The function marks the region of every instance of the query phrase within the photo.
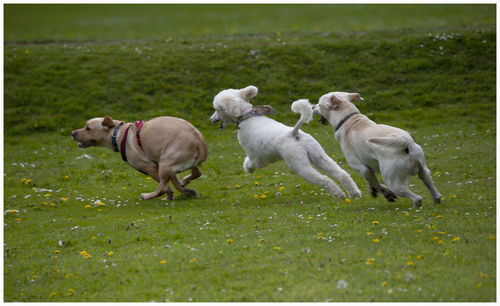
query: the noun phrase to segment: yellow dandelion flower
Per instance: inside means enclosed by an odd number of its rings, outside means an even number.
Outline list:
[[[345,201],[347,204],[351,203],[351,200],[348,198],[346,198]]]
[[[161,259],[160,264],[166,264],[166,260],[162,260]]]
[[[58,292],[53,292],[51,293],[50,293],[49,297],[53,297],[58,294],[56,293]]]
[[[380,240],[376,238],[377,239],[373,239],[372,242],[377,243],[380,241]]]
[[[367,232],[366,234],[370,236],[374,234],[373,232]]]
[[[482,287],[482,283],[477,283],[476,285],[476,289],[477,287],[478,289]]]
[[[89,204],[87,204],[83,207],[87,208],[91,208],[91,205]]]
[[[423,255],[419,254],[418,256],[417,254],[417,259],[422,259],[423,257]]]
[[[228,239],[225,241],[229,244],[230,244],[235,241],[232,239]]]
[[[47,197],[51,197],[51,194],[48,193],[43,196]]]
[[[259,197],[259,195],[255,194],[254,195],[254,199],[258,199]]]
[[[438,233],[438,234],[443,235],[446,233],[442,231],[441,231],[439,232]]]
[[[281,248],[278,246],[273,247],[274,250],[279,251]]]
[[[452,240],[452,242],[456,242],[460,240],[460,238],[458,237],[454,237]]]
[[[494,240],[497,238],[493,235],[490,235],[489,238],[490,240]]]
[[[309,220],[312,220],[314,218],[310,216],[306,218]]]
[[[406,265],[409,266],[414,266],[414,263],[410,261],[409,262],[408,261]]]
[[[26,181],[26,178],[23,178],[19,181],[22,183]]]
[[[60,250],[54,250],[54,253],[57,254],[61,252]]]
[[[235,185],[236,190],[237,189],[241,188],[240,185]]]
[[[114,254],[114,253],[115,252],[111,251],[107,253],[107,256],[110,256]]]
[[[147,180],[151,180],[152,178],[148,176],[149,177],[144,178]]]
[[[227,189],[232,189],[232,186],[226,186]]]
[[[75,274],[71,273],[69,273],[65,275],[65,278],[69,278],[73,276]]]
[[[279,189],[279,191],[281,191],[285,190],[285,187],[281,186]]]
[[[254,184],[256,186],[260,185],[259,184],[259,182],[255,181]]]
[[[70,288],[68,290],[69,293],[73,293],[76,291],[74,289]]]
[[[197,259],[193,258],[189,260],[190,265],[191,264],[196,262],[196,260]]]
[[[260,198],[265,199],[267,196],[264,194],[260,196]]]
[[[372,220],[372,224],[379,224],[379,221],[375,221],[377,220],[373,221]]]
[[[456,199],[457,197],[457,196],[453,194],[449,196],[451,197],[449,198]]]
[[[65,202],[69,199],[63,197],[62,199],[61,197],[61,201]]]
[[[91,235],[91,239],[96,239],[96,236],[93,235],[92,237]]]
[[[102,202],[98,202],[97,205],[99,206],[101,206],[106,205]]]
[[[64,175],[64,179],[68,180],[69,178],[70,177],[66,175],[65,177]]]
[[[439,238],[437,236],[433,236],[433,240],[438,240]]]
[[[258,240],[260,241],[258,242],[263,243],[265,241],[264,238],[262,238]]]
[[[442,215],[437,215],[436,218],[442,218]]]
[[[102,212],[104,210],[100,208],[99,207],[98,212]]]
[[[440,172],[435,172],[434,176],[436,176],[440,174]]]
[[[449,251],[447,251],[442,254],[445,256],[449,255]]]
[[[123,191],[124,190],[128,188],[125,186],[122,187]]]
[[[388,283],[384,281],[384,282],[381,283],[381,286],[387,286]]]
[[[29,184],[31,181],[31,179],[27,179],[24,183],[25,184]]]
[[[401,275],[397,275],[396,277],[397,279],[401,279]]]
[[[439,240],[438,242],[440,245],[444,244],[444,241],[443,240]]]

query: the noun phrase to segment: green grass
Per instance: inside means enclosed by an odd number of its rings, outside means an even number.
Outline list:
[[[195,17],[193,27],[168,19],[178,27],[162,32],[160,7],[136,7],[152,15],[138,27],[132,27],[142,14],[131,20],[128,6],[102,6],[100,11],[89,5],[76,12],[67,6],[43,6],[46,14],[33,15],[32,6],[6,5],[4,68],[4,300],[37,302],[116,301],[446,301],[496,301],[496,39],[494,6],[393,6],[380,20],[381,6],[268,6],[256,16],[253,6],[167,6]],[[245,154],[237,142],[234,126],[222,131],[209,122],[213,96],[222,89],[253,84],[260,88],[254,104],[271,104],[278,112],[275,118],[291,126],[298,118],[290,110],[291,101],[307,97],[314,103],[324,93],[335,90],[360,92],[366,101],[358,104],[362,112],[379,122],[406,128],[423,148],[436,185],[445,200],[435,206],[422,183],[413,177],[411,189],[424,196],[423,209],[415,210],[408,198],[389,203],[382,198],[372,199],[361,176],[348,167],[331,129],[314,122],[304,126],[350,174],[363,192],[363,198],[350,202],[336,201],[319,188],[292,174],[282,161],[248,175],[241,169]],[[104,115],[127,121],[165,115],[184,117],[200,129],[209,147],[209,157],[202,166],[203,176],[190,184],[201,196],[196,200],[174,193],[174,200],[139,201],[140,193],[153,191],[157,184],[121,161],[119,155],[103,148],[79,149],[69,132],[82,126],[88,118]],[[229,24],[242,14],[255,22],[242,22],[233,32],[214,22],[224,8]],[[330,20],[319,14],[338,10],[359,11],[359,19]],[[285,7],[291,16],[269,25],[268,17]],[[292,17],[303,14],[303,23],[295,30]],[[112,7],[115,20],[100,16]],[[119,19],[119,26],[107,28],[102,24]],[[412,10],[420,17],[402,18]],[[211,26],[206,34],[201,30],[204,23]],[[84,23],[81,14],[91,15]],[[99,43],[80,42],[99,39]],[[48,18],[57,9],[57,17]]]

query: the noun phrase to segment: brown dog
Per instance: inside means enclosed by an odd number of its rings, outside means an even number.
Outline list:
[[[103,118],[95,118],[87,121],[85,127],[71,132],[72,138],[79,142],[79,147],[84,148],[91,146],[104,146],[121,153],[123,160],[139,171],[149,175],[159,183],[156,191],[149,193],[144,193],[140,196],[146,200],[161,196],[166,193],[168,201],[173,198],[173,192],[168,183],[170,181],[182,193],[196,198],[197,194],[193,189],[184,188],[190,181],[201,176],[199,165],[206,159],[208,152],[206,144],[202,135],[192,124],[185,120],[173,117],[158,117],[145,122],[140,120],[133,123],[124,123],[107,116]],[[191,169],[191,174],[187,176],[180,182],[176,174]]]

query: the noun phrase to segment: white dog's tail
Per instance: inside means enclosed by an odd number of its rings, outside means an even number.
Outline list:
[[[313,116],[313,111],[312,106],[307,99],[301,99],[292,103],[291,110],[295,113],[299,113],[300,117],[294,128],[292,132],[293,137],[297,137],[298,131],[302,125],[304,123],[308,123],[312,120]]]

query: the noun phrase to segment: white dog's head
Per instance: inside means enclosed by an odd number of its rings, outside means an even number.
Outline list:
[[[257,87],[253,86],[249,86],[242,89],[227,89],[222,91],[215,96],[213,102],[213,106],[215,110],[214,114],[213,114],[210,119],[213,124],[221,120],[222,122],[219,128],[223,129],[228,126],[231,122],[235,123],[238,122],[238,118],[242,115],[244,111],[252,107],[248,100],[257,95],[258,91]]]
[[[331,92],[322,96],[321,96],[317,104],[313,106],[314,113],[321,116],[319,121],[325,125],[329,123],[336,126],[339,121],[346,116],[355,111],[359,112],[358,108],[352,102],[364,100],[359,93],[335,92]]]

